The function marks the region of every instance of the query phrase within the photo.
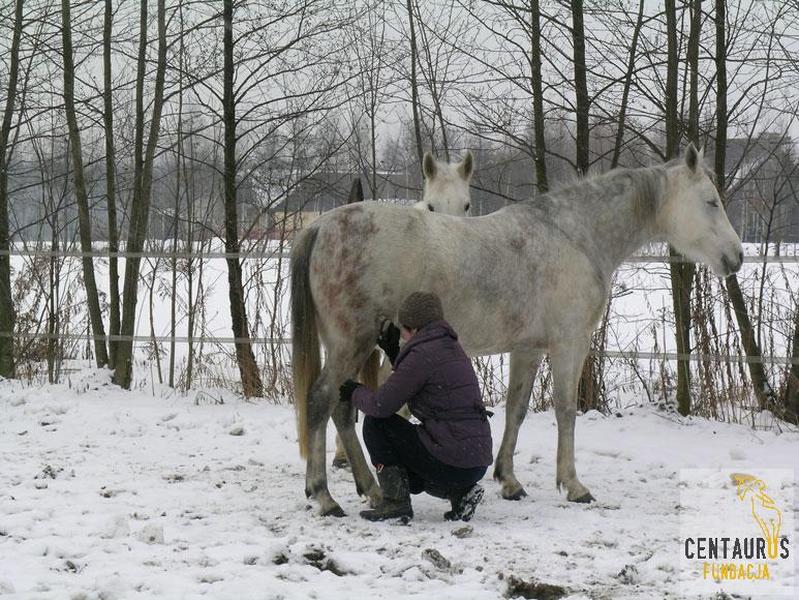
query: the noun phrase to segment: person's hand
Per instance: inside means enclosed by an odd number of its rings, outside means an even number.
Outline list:
[[[339,389],[341,402],[350,402],[354,392],[361,384],[358,383],[352,380],[348,379],[341,385]]]
[[[387,321],[387,324],[382,327],[381,333],[377,340],[377,345],[385,352],[392,364],[393,364],[399,352],[400,329],[392,323]]]

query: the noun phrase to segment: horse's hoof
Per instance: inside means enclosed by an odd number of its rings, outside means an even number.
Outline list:
[[[528,495],[522,486],[517,489],[511,492],[507,492],[503,489],[502,496],[505,500],[518,501],[522,498]]]
[[[345,469],[350,470],[350,464],[346,458],[337,457],[332,460],[332,467],[338,469]]]
[[[336,518],[346,517],[346,514],[340,506],[336,505],[331,508],[321,512],[321,516],[326,517],[338,517]]]
[[[595,501],[595,498],[589,493],[591,492],[587,492],[587,493],[573,500],[572,501],[576,503],[587,503],[585,504]]]

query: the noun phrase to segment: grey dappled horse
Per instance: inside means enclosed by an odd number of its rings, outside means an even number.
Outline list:
[[[354,414],[349,403],[338,403],[338,387],[355,374],[372,351],[383,318],[395,319],[401,301],[414,290],[432,291],[441,297],[445,315],[470,355],[510,352],[510,370],[504,435],[496,460],[494,477],[501,482],[503,498],[518,499],[526,493],[514,475],[513,454],[538,365],[545,351],[550,355],[558,431],[556,485],[566,488],[568,501],[590,502],[591,492],[579,481],[575,470],[574,437],[577,385],[593,331],[607,302],[612,274],[622,261],[650,241],[666,241],[694,260],[706,263],[722,278],[740,269],[743,246],[730,224],[701,154],[690,144],[684,158],[648,168],[614,170],[606,174],[584,179],[530,201],[518,203],[481,218],[461,218],[371,203],[354,204],[328,212],[297,236],[292,251],[293,371],[300,451],[307,458],[306,493],[320,502],[322,515],[345,514],[329,492],[325,464],[325,430],[331,415],[349,455],[358,492],[376,500],[380,495],[355,434]],[[326,363],[321,367],[319,340],[327,350]]]
[[[468,150],[463,160],[458,164],[443,163],[436,160],[429,152],[425,153],[422,163],[424,179],[422,200],[412,206],[416,209],[455,216],[466,216],[470,213],[471,205],[469,184],[473,170],[473,156]]]
[[[413,205],[414,209],[456,216],[466,216],[470,214],[471,204],[469,184],[473,171],[473,156],[468,150],[461,163],[448,163],[437,161],[429,151],[424,154],[422,168],[424,178],[423,199]],[[379,365],[380,351],[375,349],[362,370],[360,380],[373,387],[385,380],[390,373],[390,364],[386,361]],[[346,452],[339,436],[336,436],[336,450],[332,463],[334,467],[342,468],[348,465]]]

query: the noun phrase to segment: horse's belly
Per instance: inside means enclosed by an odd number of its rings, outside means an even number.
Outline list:
[[[485,315],[481,320],[473,320],[469,323],[454,321],[453,325],[459,336],[459,341],[468,355],[477,356],[506,353],[522,347],[528,348],[532,347],[543,348],[546,344],[544,333],[538,325],[534,317]]]

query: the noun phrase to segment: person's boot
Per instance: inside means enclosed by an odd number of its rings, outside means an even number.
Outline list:
[[[476,483],[471,486],[460,493],[453,496],[450,499],[452,509],[444,514],[445,519],[451,521],[469,521],[472,517],[477,507],[482,500],[484,495],[484,489]]]
[[[400,466],[385,466],[376,474],[383,493],[383,500],[373,509],[361,511],[360,516],[369,521],[380,521],[392,519],[400,519],[406,522],[414,516],[411,505],[408,475],[406,469]]]

